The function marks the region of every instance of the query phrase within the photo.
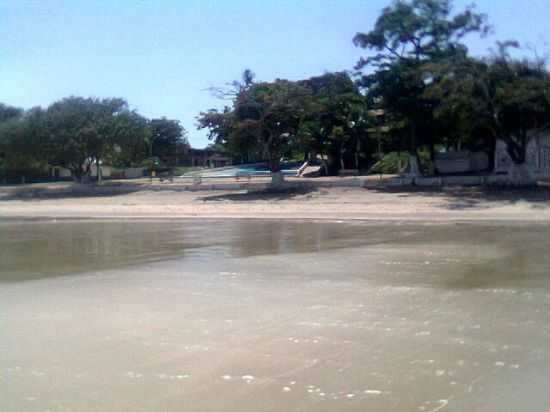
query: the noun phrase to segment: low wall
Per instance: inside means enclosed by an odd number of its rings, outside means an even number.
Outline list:
[[[397,176],[388,178],[378,179],[372,177],[336,178],[330,180],[318,179],[299,179],[301,180],[287,179],[280,187],[280,189],[305,188],[313,189],[318,188],[348,187],[367,188],[393,188],[413,186],[423,187],[476,186],[504,186],[507,182],[507,175],[488,175],[486,176],[449,176],[427,177],[407,177]],[[257,181],[252,180],[248,181],[209,182],[206,180],[197,179],[193,181],[183,182],[175,181],[165,188],[168,190],[171,188],[179,190],[200,191],[221,190],[245,190],[258,191],[268,189],[272,187],[269,180]]]

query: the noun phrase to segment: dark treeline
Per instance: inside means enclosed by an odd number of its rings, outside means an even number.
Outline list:
[[[46,108],[37,107],[27,111],[0,104],[0,178],[7,180],[23,176],[30,177],[47,175],[49,167],[58,166],[69,170],[75,180],[80,181],[90,176],[91,168],[103,164],[119,167],[144,166],[150,168],[162,166],[173,166],[189,146],[186,137],[186,131],[177,121],[164,118],[148,120],[135,111],[130,109],[126,101],[118,98],[105,99],[70,97],[54,103]]]
[[[350,73],[329,73],[301,81],[276,80],[272,82],[255,82],[250,70],[246,72],[242,81],[232,83],[228,89],[217,90],[219,95],[232,101],[225,109],[202,112],[198,119],[199,127],[208,129],[210,138],[218,145],[244,160],[268,159],[272,171],[278,171],[280,158],[321,158],[326,173],[333,174],[343,168],[368,169],[380,159],[380,153],[402,152],[408,154],[410,171],[430,171],[437,150],[466,149],[485,152],[492,158],[497,139],[504,141],[514,165],[512,180],[523,181],[531,179],[525,167],[527,144],[531,136],[541,133],[550,125],[550,76],[542,59],[520,60],[512,58],[510,52],[520,46],[514,41],[498,43],[495,50],[486,57],[476,58],[471,56],[464,42],[466,36],[486,36],[490,31],[486,15],[476,13],[472,7],[453,15],[451,0],[410,0],[396,1],[383,10],[371,31],[354,35],[352,42],[367,52]]]
[[[512,57],[512,52],[520,46],[514,41],[497,43],[493,51],[484,57],[472,57],[465,43],[466,36],[486,36],[491,30],[486,16],[470,8],[454,13],[450,0],[397,0],[382,11],[373,28],[349,39],[366,53],[349,72],[328,73],[299,81],[278,79],[271,82],[257,81],[250,70],[245,71],[241,80],[213,91],[228,102],[224,109],[201,112],[197,119],[199,129],[207,129],[214,150],[231,156],[238,163],[266,161],[274,173],[280,171],[282,159],[321,161],[325,174],[336,174],[342,169],[355,169],[365,172],[376,170],[384,154],[391,154],[407,165],[409,173],[433,173],[433,162],[437,152],[463,149],[485,153],[492,159],[497,140],[504,142],[513,165],[510,172],[511,181],[522,183],[532,179],[526,164],[528,143],[532,137],[544,133],[550,126],[550,75],[542,58],[520,59]],[[130,109],[124,100],[70,97],[45,108],[26,110],[0,105],[0,176],[22,173],[56,164],[71,170],[76,179],[88,176],[91,165],[105,162],[117,166],[128,166],[161,161],[172,166],[177,163],[178,153],[188,147],[185,130],[177,121],[162,119],[149,120]]]

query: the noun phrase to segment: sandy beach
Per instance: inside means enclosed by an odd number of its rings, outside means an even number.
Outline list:
[[[449,221],[503,221],[550,221],[550,189],[544,187],[535,189],[455,188],[434,189],[409,187],[405,188],[292,188],[275,192],[238,190],[232,191],[193,191],[183,190],[176,184],[159,183],[145,184],[112,183],[99,187],[67,184],[41,184],[0,187],[0,218],[234,218],[352,220]]]

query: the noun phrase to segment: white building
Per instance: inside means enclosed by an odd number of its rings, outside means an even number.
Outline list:
[[[482,152],[458,151],[451,151],[453,152],[437,153],[435,156],[435,166],[437,171],[442,174],[474,173],[478,173],[486,171],[489,169],[489,159],[486,153]]]
[[[527,147],[526,160],[526,165],[531,173],[537,177],[550,177],[550,129],[531,136]],[[495,152],[495,173],[508,173],[513,165],[513,162],[507,151],[507,146],[505,142],[501,140],[497,140]]]
[[[66,179],[72,177],[72,172],[68,169],[64,168],[60,166],[53,166],[50,170],[51,177],[55,179]],[[113,169],[111,166],[105,165],[101,165],[101,172],[103,178],[110,178],[113,171]],[[97,177],[97,167],[95,164],[90,167],[90,175],[92,178]]]

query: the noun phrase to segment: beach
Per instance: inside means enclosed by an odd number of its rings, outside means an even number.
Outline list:
[[[391,188],[385,187],[292,187],[276,191],[254,190],[187,190],[176,184],[154,182],[150,183],[113,183],[102,186],[62,184],[37,184],[0,187],[0,218],[184,218],[292,219],[426,221],[550,221],[550,189],[543,187],[532,189],[516,189],[473,187],[426,188],[410,187]]]

